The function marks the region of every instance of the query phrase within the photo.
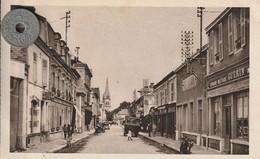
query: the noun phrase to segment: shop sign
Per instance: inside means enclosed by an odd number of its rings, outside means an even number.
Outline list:
[[[183,87],[183,91],[184,91],[196,86],[197,82],[197,80],[195,76],[193,75],[190,76],[183,80],[182,87],[183,85],[182,89]]]
[[[246,67],[238,68],[229,72],[215,80],[211,81],[209,81],[208,86],[209,88],[225,83],[229,81],[231,81],[247,75],[249,75],[249,68],[248,66],[244,66]]]

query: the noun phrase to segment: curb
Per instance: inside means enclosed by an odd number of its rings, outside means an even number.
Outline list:
[[[142,137],[154,142],[159,143],[159,144],[172,150],[175,151],[180,154],[180,151],[176,148],[169,146],[161,142],[155,140],[144,135],[140,134],[139,133],[140,137],[141,135]]]

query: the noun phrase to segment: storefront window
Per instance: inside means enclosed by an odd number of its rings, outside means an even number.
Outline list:
[[[240,138],[248,138],[249,134],[248,129],[249,125],[248,124],[248,118],[249,100],[248,95],[242,95],[237,97],[237,136]]]
[[[218,99],[215,99],[213,102],[214,116],[214,135],[220,135],[220,104]]]

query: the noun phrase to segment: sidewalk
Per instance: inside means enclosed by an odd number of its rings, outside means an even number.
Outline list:
[[[145,138],[155,142],[159,143],[164,146],[174,150],[175,151],[179,152],[180,154],[179,148],[180,150],[180,141],[177,140],[177,141],[170,138],[166,138],[161,136],[149,137],[148,133],[140,132],[139,131],[139,135]],[[207,154],[219,154],[220,156],[220,153],[212,150],[210,150],[204,147],[200,146],[194,145],[191,149],[192,154],[202,154],[200,155]]]
[[[65,139],[61,137],[61,138],[51,140],[53,141],[39,143],[39,144],[32,146],[26,149],[27,150],[22,152],[24,153],[53,153],[58,151],[64,148],[65,148],[67,143]],[[71,143],[73,144],[81,140],[86,138],[92,134],[93,134],[95,130],[89,130],[91,131],[86,131],[82,133],[74,133],[72,136],[72,141]]]

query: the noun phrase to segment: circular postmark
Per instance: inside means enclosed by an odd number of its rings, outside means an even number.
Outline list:
[[[10,45],[21,48],[27,47],[33,43],[34,43],[37,38],[39,34],[40,28],[39,22],[36,16],[31,12],[25,9],[14,9],[6,14],[2,21],[2,33],[3,37]]]

